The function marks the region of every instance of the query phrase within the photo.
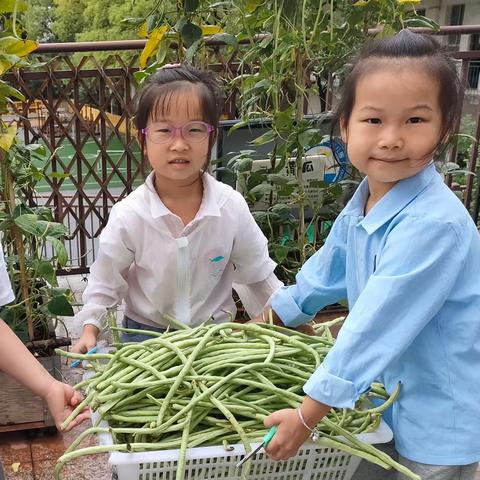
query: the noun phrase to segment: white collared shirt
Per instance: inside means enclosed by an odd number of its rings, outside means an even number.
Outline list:
[[[0,247],[0,306],[6,305],[14,300],[15,296],[13,292],[9,276],[7,270],[2,249]]]
[[[232,284],[240,284],[238,291],[249,315],[258,315],[272,293],[282,285],[273,273],[276,263],[269,258],[267,240],[254,220],[243,197],[230,187],[217,181],[208,174],[203,174],[204,192],[200,208],[193,220],[187,226],[164,205],[154,188],[152,172],[143,184],[123,200],[113,206],[108,222],[101,234],[98,255],[90,270],[89,281],[83,296],[84,307],[77,315],[77,320],[103,328],[106,308],[119,304],[123,299],[126,315],[136,321],[147,325],[165,327],[169,325],[162,315],[167,314],[190,326],[196,326],[213,316],[213,323],[229,320],[228,311],[235,317],[236,309],[232,296]]]

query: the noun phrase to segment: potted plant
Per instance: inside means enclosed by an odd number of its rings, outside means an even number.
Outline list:
[[[55,347],[71,344],[69,339],[55,337],[55,325],[59,316],[73,315],[71,292],[66,289],[58,288],[56,269],[67,264],[67,252],[61,240],[67,231],[63,224],[55,223],[51,209],[35,204],[35,185],[43,179],[47,151],[42,144],[22,145],[17,138],[16,120],[8,115],[8,103],[14,98],[23,100],[23,95],[0,78],[0,231],[7,269],[15,296],[14,302],[0,309],[0,316],[14,331],[51,374],[60,378],[60,363],[53,353]],[[0,431],[49,426],[55,425],[39,397],[34,396],[10,378],[0,373],[0,401],[3,406],[0,412]],[[16,20],[16,8],[25,9],[26,5],[21,2],[10,2],[11,6],[2,7],[2,12],[9,20],[0,35],[0,77],[11,68],[26,65],[25,57],[38,46],[35,42],[21,38],[22,32]]]

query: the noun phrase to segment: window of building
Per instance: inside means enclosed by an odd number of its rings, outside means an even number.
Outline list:
[[[465,8],[465,4],[458,4],[449,6],[449,13],[447,19],[448,25],[454,26],[463,24]],[[458,50],[460,42],[460,34],[449,34],[448,37],[448,50]]]
[[[473,34],[471,35],[470,46],[470,50],[480,50],[480,34]]]
[[[480,71],[480,61],[471,61],[469,63],[467,79],[467,88],[472,89],[478,89],[479,85]]]

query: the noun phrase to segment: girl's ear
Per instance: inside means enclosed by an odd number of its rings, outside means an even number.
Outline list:
[[[348,132],[348,128],[347,123],[344,118],[340,118],[340,123],[339,121],[340,127],[341,138],[343,142],[343,143],[347,144]]]

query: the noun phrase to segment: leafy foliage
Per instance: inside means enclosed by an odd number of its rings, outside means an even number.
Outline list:
[[[29,7],[24,16],[25,29],[28,37],[43,43],[51,42],[56,40],[55,34],[53,30],[54,24],[55,5],[54,5],[53,0],[29,0]],[[71,12],[70,18],[75,19],[75,20],[71,22],[73,28],[76,22],[78,26],[78,21]]]
[[[41,145],[23,145],[17,139],[16,123],[8,123],[0,116],[0,188],[3,201],[0,211],[0,230],[10,279],[15,295],[15,302],[0,309],[0,317],[6,321],[23,340],[45,339],[52,335],[50,319],[58,315],[74,315],[71,305],[72,295],[68,290],[59,288],[56,275],[57,266],[65,266],[67,262],[67,252],[61,240],[68,232],[63,225],[55,222],[51,210],[45,207],[34,205],[34,191],[36,183],[44,177],[43,171],[47,157],[45,148]],[[4,15],[10,14],[12,20],[9,24],[9,29],[3,31],[0,40],[0,76],[13,67],[26,64],[26,56],[37,47],[36,42],[17,37],[22,27],[16,23],[17,8],[23,9],[23,2],[13,2],[10,12],[3,3]],[[23,99],[23,95],[0,78],[0,114],[6,113],[8,104],[12,99]]]

